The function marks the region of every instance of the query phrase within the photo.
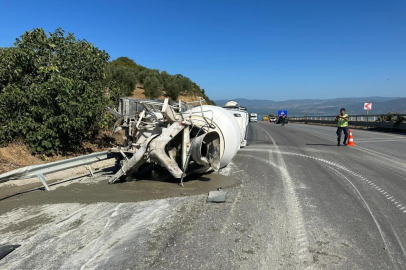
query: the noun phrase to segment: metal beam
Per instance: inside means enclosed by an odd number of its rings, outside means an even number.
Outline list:
[[[107,151],[102,152],[94,153],[87,155],[81,156],[49,163],[38,165],[30,166],[11,171],[0,175],[0,183],[9,181],[10,180],[28,179],[29,178],[40,177],[37,175],[45,175],[72,168],[90,164],[115,157]]]

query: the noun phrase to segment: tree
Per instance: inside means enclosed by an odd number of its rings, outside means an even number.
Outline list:
[[[171,82],[172,82],[173,78],[173,76],[172,76],[165,71],[162,71],[160,74],[159,78],[160,82],[164,87],[166,90],[166,86]]]
[[[93,138],[99,130],[100,118],[104,115],[107,99],[105,95],[105,69],[109,56],[106,52],[100,50],[85,40],[77,40],[72,33],[66,34],[61,28],[52,33],[46,34],[43,29],[37,28],[24,34],[15,41],[14,46],[0,50],[0,144],[4,145],[13,140],[20,138],[30,147],[33,153],[42,153],[51,154],[61,150],[65,151],[78,149],[83,141]]]
[[[145,96],[149,98],[157,98],[161,96],[162,94],[162,87],[160,83],[158,78],[155,76],[149,76],[144,79],[144,88]]]
[[[138,72],[137,77],[138,81],[143,84],[144,82],[145,84],[145,79],[148,77],[159,77],[159,70],[151,69],[145,69]]]
[[[181,92],[189,94],[193,91],[193,85],[190,79],[186,77],[181,77],[179,78],[178,79],[178,84],[180,85],[181,91]]]
[[[136,87],[137,81],[136,69],[125,65],[118,65],[111,62],[107,65],[106,69],[107,79],[107,84],[111,84],[113,85],[110,92],[110,97],[113,102],[117,103],[119,98],[122,97],[131,96]]]
[[[173,101],[177,101],[180,93],[180,88],[178,84],[177,83],[175,78],[172,79],[168,81],[167,82],[165,86],[165,90],[168,95]]]
[[[126,67],[129,68],[138,69],[142,66],[137,65],[133,60],[127,57],[118,57],[118,58],[112,61],[111,64],[118,66]],[[141,68],[145,69],[147,68],[143,67]]]

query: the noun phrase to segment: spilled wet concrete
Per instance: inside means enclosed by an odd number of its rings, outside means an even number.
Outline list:
[[[147,269],[164,263],[160,258],[162,253],[170,246],[175,246],[174,237],[187,232],[188,228],[199,216],[205,208],[213,208],[221,205],[205,204],[206,194],[221,187],[230,190],[240,185],[240,181],[228,175],[210,174],[191,176],[185,179],[184,188],[178,185],[178,179],[146,180],[136,180],[109,185],[108,180],[111,172],[103,172],[94,178],[88,177],[75,178],[52,184],[50,192],[39,190],[24,192],[39,185],[31,182],[26,185],[0,187],[0,246],[17,244],[21,246],[0,261],[0,269]],[[221,206],[226,208],[231,206],[228,202]]]
[[[53,185],[51,191],[38,190],[27,192],[26,191],[33,188],[33,183],[26,186],[10,187],[5,187],[0,190],[0,214],[16,208],[33,205],[55,204],[62,203],[77,203],[88,204],[102,202],[113,202],[117,203],[128,202],[134,202],[168,198],[189,196],[209,193],[207,192],[221,188],[230,188],[240,184],[239,180],[232,177],[214,173],[201,175],[192,175],[185,179],[183,188],[178,183],[180,179],[152,180],[136,180],[109,185],[108,182],[109,175],[102,175],[92,178],[88,177],[75,179]]]

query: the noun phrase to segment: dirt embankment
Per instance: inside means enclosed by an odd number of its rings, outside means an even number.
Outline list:
[[[118,142],[122,141],[123,134],[116,134],[113,136],[111,136],[110,131],[104,131],[92,142],[84,142],[82,145],[82,151],[77,153],[68,153],[51,156],[39,155],[32,155],[29,149],[23,142],[19,141],[11,143],[6,147],[0,148],[0,174],[20,168],[26,166],[42,164],[74,157],[95,152],[106,151],[111,147],[111,143],[117,144]]]
[[[32,156],[27,146],[26,146],[21,142],[15,142],[6,147],[0,148],[0,173],[2,173],[22,167],[31,165],[40,164],[43,162],[40,157]]]
[[[144,89],[142,84],[137,84],[136,88],[133,93],[132,97],[135,98],[142,98],[142,99],[146,98],[144,93]],[[195,94],[190,95],[186,95],[180,94],[178,98],[183,101],[188,102],[197,101],[199,100],[199,96]],[[164,92],[163,95],[157,99],[163,99],[168,97],[166,96]]]

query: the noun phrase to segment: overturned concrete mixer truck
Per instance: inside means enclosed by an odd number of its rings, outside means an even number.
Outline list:
[[[234,101],[230,101],[223,107],[208,105],[203,105],[204,99],[188,103],[180,101],[176,103],[166,100],[153,100],[130,98],[120,98],[118,111],[109,108],[109,111],[118,117],[113,133],[124,129],[126,141],[124,145],[111,148],[110,152],[115,155],[119,169],[109,180],[111,184],[132,174],[157,167],[166,169],[174,178],[178,178],[183,186],[183,177],[195,173],[203,173],[217,170],[227,166],[240,148],[246,145],[247,126],[249,117],[245,108],[240,106]]]

